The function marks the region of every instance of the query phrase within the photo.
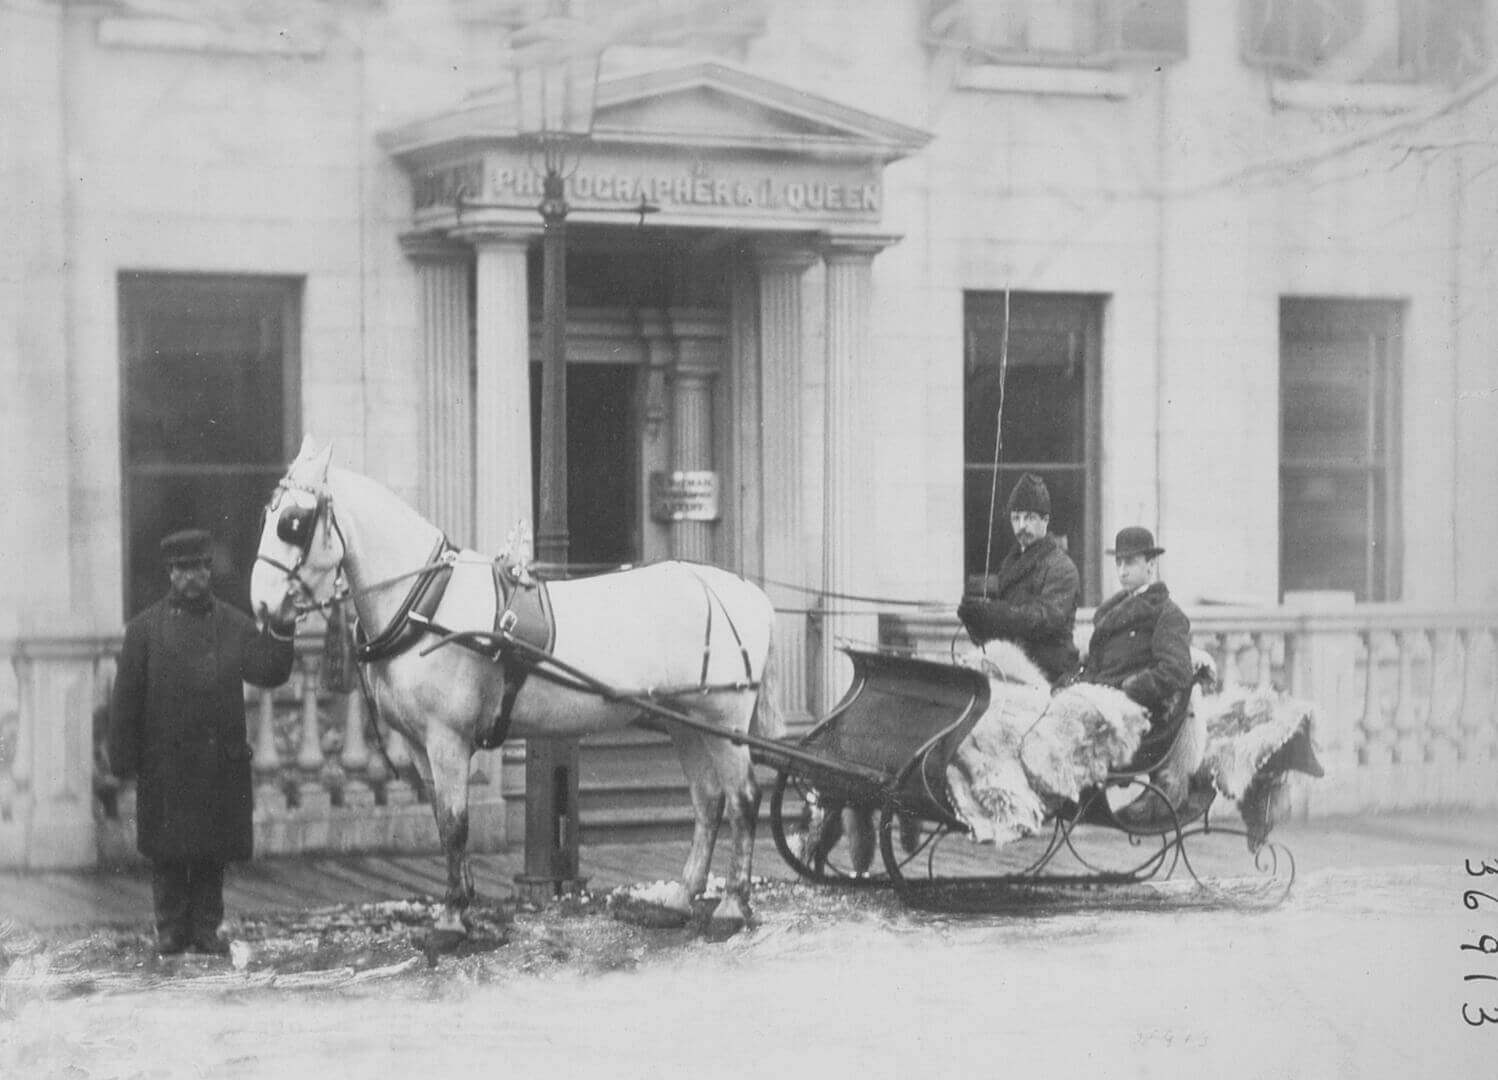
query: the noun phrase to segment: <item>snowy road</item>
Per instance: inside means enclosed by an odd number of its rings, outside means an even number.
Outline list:
[[[1363,1078],[1491,1076],[1498,1056],[1498,1023],[1468,1026],[1483,1005],[1498,1016],[1498,983],[1463,976],[1498,973],[1498,956],[1459,947],[1498,933],[1498,901],[1464,904],[1465,890],[1485,887],[1458,865],[1303,873],[1287,903],[1272,911],[1114,909],[1103,902],[1063,913],[949,918],[907,912],[890,895],[778,886],[761,897],[757,929],[719,944],[624,926],[602,917],[523,916],[516,929],[531,941],[522,963],[516,945],[365,984],[313,991],[249,985],[232,971],[124,990],[59,993],[12,980],[0,1016],[0,1075],[8,1077],[381,1077],[549,1074],[571,1077],[820,1076]]]

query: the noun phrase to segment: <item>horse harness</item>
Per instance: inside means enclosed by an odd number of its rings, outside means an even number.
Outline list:
[[[558,685],[584,692],[596,692],[596,687],[544,666],[555,643],[555,622],[546,581],[532,576],[521,563],[502,557],[491,562],[496,599],[496,614],[491,634],[458,634],[433,620],[449,584],[459,549],[443,535],[388,626],[372,639],[365,639],[361,628],[354,655],[361,665],[384,660],[405,652],[426,634],[442,635],[501,666],[504,682],[500,708],[491,725],[477,739],[478,748],[490,751],[503,743],[510,729],[516,699],[532,672]],[[757,687],[748,651],[725,604],[702,576],[694,573],[707,599],[707,615],[700,680],[695,686],[649,691],[645,697],[673,697],[693,692]],[[744,682],[720,686],[707,684],[713,643],[714,608],[721,613],[734,638],[744,666]]]
[[[461,643],[502,666],[504,681],[500,711],[487,731],[481,734],[477,745],[486,750],[498,747],[508,733],[515,699],[535,664],[521,658],[511,644],[517,640],[549,653],[554,643],[555,627],[546,583],[525,575],[517,564],[503,558],[491,562],[496,600],[496,615],[491,638],[498,643],[494,648],[481,647],[471,640],[457,639]],[[449,585],[459,549],[442,535],[424,569],[417,576],[396,614],[376,637],[365,640],[361,631],[355,654],[357,660],[364,664],[385,660],[404,652],[427,634],[450,635],[452,631],[433,620]]]

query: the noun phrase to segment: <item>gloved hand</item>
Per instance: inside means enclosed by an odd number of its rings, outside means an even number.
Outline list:
[[[995,636],[992,626],[994,615],[993,607],[996,602],[972,596],[964,596],[958,605],[957,616],[976,643],[988,640]]]
[[[296,631],[296,622],[294,619],[285,621],[273,620],[267,620],[265,625],[269,635],[281,641],[289,641],[294,640]]]
[[[1136,672],[1123,680],[1119,687],[1124,694],[1136,702],[1150,709],[1156,708],[1159,704],[1155,699],[1152,682],[1146,672]]]

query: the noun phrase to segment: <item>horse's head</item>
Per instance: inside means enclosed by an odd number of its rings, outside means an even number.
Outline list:
[[[331,445],[315,451],[310,437],[305,438],[299,454],[277,486],[263,512],[262,530],[250,584],[251,605],[258,618],[284,621],[301,616],[328,603],[334,595],[339,567],[347,551],[335,518],[327,477],[332,453]]]

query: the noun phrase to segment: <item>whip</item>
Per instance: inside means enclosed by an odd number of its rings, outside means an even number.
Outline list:
[[[997,500],[997,487],[1002,444],[1002,419],[1005,400],[1009,338],[1010,334],[1010,289],[1006,286],[1004,294],[1004,319],[1000,347],[999,378],[999,393],[995,424],[995,445],[991,478],[990,502],[987,526],[982,592],[983,599],[987,600],[990,580],[992,542]]]

